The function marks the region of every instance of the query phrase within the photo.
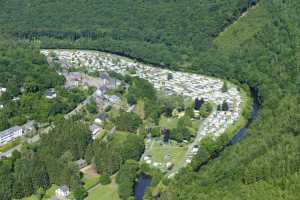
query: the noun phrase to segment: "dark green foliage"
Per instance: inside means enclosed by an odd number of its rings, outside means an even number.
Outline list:
[[[48,133],[42,136],[40,144],[33,146],[29,146],[21,153],[14,152],[12,158],[6,160],[6,162],[0,162],[0,195],[1,199],[9,200],[13,198],[19,199],[33,194],[34,193],[41,193],[40,196],[43,196],[42,192],[49,188],[51,184],[63,185],[65,184],[71,187],[76,199],[83,200],[86,194],[81,184],[79,170],[74,161],[83,157],[88,144],[91,142],[90,135],[86,126],[81,123],[69,120],[58,125]]]
[[[300,195],[299,155],[300,87],[299,54],[300,50],[299,3],[295,1],[274,0],[260,1],[253,10],[259,12],[258,16],[249,13],[228,29],[234,29],[230,34],[226,31],[216,39],[223,38],[220,42],[212,42],[227,25],[232,23],[253,1],[196,0],[178,1],[146,1],[134,2],[129,0],[121,1],[83,1],[79,0],[57,1],[38,0],[26,1],[9,0],[1,2],[0,7],[7,12],[0,13],[0,30],[15,36],[31,38],[40,37],[43,47],[66,48],[84,48],[105,50],[134,57],[152,63],[167,65],[193,72],[217,76],[257,88],[262,106],[259,117],[249,128],[247,137],[239,144],[228,148],[216,159],[199,168],[211,154],[223,146],[224,142],[210,140],[193,162],[194,171],[190,168],[183,169],[171,182],[161,196],[161,200],[228,199],[297,199]],[[98,158],[116,171],[120,165],[120,147],[103,147],[105,152]],[[13,183],[11,174],[4,169],[5,174],[0,173],[0,198],[10,199],[15,190],[10,187]],[[55,158],[48,157],[47,169],[50,175],[50,180],[58,180],[61,175],[55,173],[66,166]],[[151,101],[145,101],[145,114],[157,121],[160,111]],[[33,92],[37,89],[32,79],[26,79],[26,89]],[[7,126],[6,117],[0,117],[2,121],[0,126]],[[32,190],[24,190],[22,184],[16,184],[22,193]],[[11,92],[18,93],[18,89],[10,83]],[[125,189],[124,196],[132,195]],[[103,161],[100,159],[106,157],[112,158]],[[192,116],[192,108],[187,113]],[[8,64],[5,59],[0,62]],[[5,95],[4,99],[12,98]]]
[[[207,102],[203,104],[203,107],[202,105],[199,111],[200,116],[205,118],[209,116],[209,115],[212,111],[213,109],[212,105],[208,102]]]
[[[112,175],[119,170],[122,165],[126,160],[131,159],[138,160],[144,151],[144,142],[143,137],[133,134],[129,134],[124,140],[120,140],[119,136],[115,135],[109,140],[105,142],[104,141],[98,142],[94,145],[95,161],[96,166],[98,171],[102,174],[111,176]]]
[[[197,97],[195,100],[195,104],[194,102],[195,106],[194,109],[197,110],[199,110],[204,103],[204,99],[200,99],[200,101]]]
[[[129,101],[133,101],[130,99],[135,99],[135,101],[139,99],[143,99],[154,100],[156,99],[156,92],[152,84],[146,80],[144,79],[137,78],[133,78],[131,81],[130,86],[128,90],[128,95]]]
[[[131,112],[121,112],[119,116],[114,120],[115,124],[116,124],[117,130],[124,131],[132,132],[135,133],[139,127],[141,124],[142,126],[142,121],[139,116],[135,113]]]
[[[88,145],[91,141],[91,136],[87,126],[79,122],[75,122],[70,120],[59,124],[51,131],[51,134],[45,134],[41,139],[41,145],[44,145],[43,151],[46,151],[55,157],[59,157],[68,150],[71,154],[72,158],[77,159],[83,158]]]
[[[221,107],[222,111],[228,111],[229,110],[229,106],[227,102],[225,101],[223,102]]]
[[[11,166],[8,165],[4,163],[0,163],[0,199],[12,199],[13,192],[12,190],[14,181],[12,172],[11,171]]]
[[[228,86],[227,82],[224,82],[222,88],[221,89],[223,93],[227,92],[228,90]]]
[[[7,88],[7,95],[11,97],[19,95],[22,87],[26,93],[42,91],[49,88],[53,88],[64,83],[64,78],[58,75],[54,70],[49,67],[45,58],[39,53],[39,49],[32,47],[26,47],[21,43],[9,41],[8,43],[4,38],[0,38],[0,86]]]
[[[152,127],[150,131],[152,137],[159,137],[161,134],[161,128],[159,127]]]
[[[247,137],[243,141],[236,145],[228,148],[216,159],[199,168],[195,167],[195,172],[187,171],[181,172],[169,186],[168,190],[163,193],[161,200],[176,199],[183,199],[187,200],[198,199],[281,199],[297,199],[300,193],[295,190],[299,189],[299,157],[295,155],[299,153],[299,139],[300,105],[299,88],[300,84],[299,57],[299,41],[300,26],[294,22],[299,19],[299,5],[294,1],[261,1],[257,6],[257,12],[263,11],[270,17],[258,19],[250,15],[244,18],[250,17],[256,23],[263,23],[262,28],[258,29],[253,37],[243,38],[238,46],[225,46],[213,49],[205,55],[206,59],[200,58],[196,62],[194,70],[222,76],[228,79],[236,79],[257,88],[259,92],[259,98],[263,102],[259,117],[249,128]],[[209,141],[204,149],[200,149],[199,154],[193,161],[193,167],[204,162],[214,151],[219,149],[221,145],[213,141]],[[239,26],[247,27],[249,21],[240,20],[238,26],[232,27],[237,35],[244,31]],[[231,41],[236,40],[234,35],[227,35],[226,40]],[[205,66],[200,69],[196,66]]]
[[[79,185],[76,185],[74,189],[73,187],[73,194],[76,200],[84,200],[87,195],[88,195],[83,186]]]
[[[106,185],[111,183],[111,180],[109,175],[102,175],[99,179],[99,180],[102,185]]]
[[[130,160],[129,160],[121,167],[116,180],[118,184],[118,190],[120,198],[126,200],[130,197],[133,196],[133,192],[135,181],[137,174],[138,168],[139,170],[139,165],[136,161]]]
[[[94,101],[90,102],[88,105],[87,103],[87,108],[88,112],[93,113],[91,114],[96,114],[98,109],[97,108],[96,102]]]
[[[153,62],[163,64],[175,64],[177,60],[184,61],[186,55],[194,54],[193,50],[198,51],[205,50],[211,47],[213,39],[228,25],[233,22],[248,5],[248,0],[217,0],[213,2],[206,0],[201,1],[197,0],[177,1],[161,0],[163,1],[145,1],[137,2],[133,0],[109,0],[105,1],[91,0],[87,1],[83,0],[68,0],[55,2],[48,0],[26,0],[21,2],[14,0],[1,2],[0,7],[7,12],[1,13],[0,24],[0,32],[5,32],[21,38],[38,38],[42,40],[42,45],[55,48],[71,47],[82,48],[91,48],[101,50],[107,50]]]
[[[56,73],[55,70],[49,67],[45,58],[39,54],[38,49],[31,47],[24,47],[24,44],[20,42],[13,42],[9,40],[5,42],[1,40],[0,45],[0,86],[7,87],[7,92],[0,97],[0,104],[4,103],[4,107],[0,112],[0,130],[3,130],[11,126],[24,124],[28,119],[32,119],[38,122],[47,122],[56,121],[62,119],[62,115],[70,111],[80,103],[86,96],[86,95],[83,91],[76,89],[67,92],[63,88],[64,78]],[[48,88],[54,88],[55,86],[58,98],[51,100],[46,99],[46,92]],[[14,97],[18,97],[18,100],[14,101],[10,100]]]
[[[192,123],[189,117],[185,116],[178,120],[177,126],[176,128],[171,130],[170,139],[176,140],[178,142],[183,142],[181,141],[185,140],[189,141],[191,138],[191,133],[188,127],[191,127]]]

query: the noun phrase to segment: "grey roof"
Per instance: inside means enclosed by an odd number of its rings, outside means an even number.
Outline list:
[[[65,185],[64,185],[59,188],[59,189],[64,192],[69,192],[69,187]]]
[[[93,124],[89,126],[91,132],[92,130],[92,132],[100,128],[98,125],[94,124]]]
[[[0,136],[2,136],[3,138],[3,136],[11,134],[22,129],[23,128],[19,126],[16,126],[12,127],[3,131],[0,132]]]
[[[107,73],[103,73],[101,74],[100,74],[99,78],[102,79],[108,79],[106,80],[110,79],[109,75]]]
[[[47,92],[47,96],[51,96],[55,95],[55,91],[50,90],[50,91]]]
[[[103,91],[101,92],[106,92],[108,90],[107,87],[103,86],[99,87],[98,86],[98,90]]]
[[[107,114],[106,113],[102,113],[98,115],[97,118],[103,121],[107,119]]]
[[[82,159],[76,161],[75,160],[76,164],[81,165],[85,165],[86,163],[86,161]]]

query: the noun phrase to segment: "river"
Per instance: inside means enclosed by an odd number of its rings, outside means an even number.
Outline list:
[[[152,181],[151,177],[146,175],[142,173],[142,174],[139,175],[138,180],[135,186],[135,200],[143,200],[143,197],[147,188],[151,185],[151,179]]]
[[[241,140],[246,136],[248,127],[249,127],[252,122],[257,118],[260,107],[260,102],[257,89],[253,88],[251,88],[251,95],[253,99],[252,109],[250,118],[247,123],[245,127],[241,128],[234,136],[231,140],[228,145],[233,145],[240,141]]]
[[[253,99],[252,109],[250,118],[247,123],[245,127],[241,128],[234,136],[230,141],[218,154],[218,156],[214,157],[214,159],[219,156],[222,151],[227,147],[235,144],[242,140],[247,134],[247,130],[251,123],[257,118],[260,107],[260,102],[257,89],[253,88],[251,88],[251,95]],[[141,174],[138,178],[138,180],[135,186],[135,200],[143,200],[143,197],[147,188],[151,185],[151,177]]]

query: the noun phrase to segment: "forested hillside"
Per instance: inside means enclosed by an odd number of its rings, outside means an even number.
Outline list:
[[[90,48],[115,52],[131,56],[152,62],[163,64],[174,64],[179,61],[183,61],[191,54],[195,52],[205,50],[212,46],[213,39],[227,26],[233,22],[246,10],[251,2],[257,2],[254,0],[216,0],[212,2],[211,0],[182,0],[178,1],[172,0],[156,0],[152,1],[138,0],[107,0],[103,1],[95,0],[66,0],[62,1],[28,0],[22,1],[14,0],[0,1],[0,6],[5,12],[0,12],[0,31],[8,33],[23,38],[38,38],[44,41],[44,46],[56,48],[70,47],[83,48]]]
[[[66,92],[63,87],[64,81],[64,77],[59,75],[54,69],[49,66],[45,57],[41,55],[38,48],[27,43],[16,41],[2,37],[0,37],[0,87],[6,88],[6,92],[0,94],[0,103],[1,107],[0,112],[0,131],[4,130],[15,125],[21,125],[25,123],[29,120],[34,120],[38,122],[49,122],[61,119],[62,115],[70,111],[80,102],[84,99],[87,92],[84,92],[77,89]],[[45,97],[49,88],[56,88],[59,98],[51,101]]]
[[[181,199],[187,200],[200,199],[299,199],[300,179],[299,157],[300,145],[300,74],[299,61],[300,27],[298,23],[300,19],[298,15],[300,8],[296,1],[275,1],[264,1],[233,25],[229,27],[215,40],[214,47],[203,54],[201,58],[195,60],[192,71],[221,75],[230,79],[234,79],[259,89],[262,102],[262,108],[258,118],[250,128],[247,138],[240,143],[226,149],[219,158],[214,160],[194,171],[188,169],[179,174],[162,195],[162,200]],[[201,165],[196,161],[193,165]],[[205,154],[204,150],[200,153]]]
[[[299,20],[300,4],[296,1],[274,0],[260,1],[258,5],[250,9],[248,14],[232,24],[248,6],[253,1],[219,0],[213,3],[209,0],[197,1],[190,0],[180,1],[165,0],[161,1],[98,1],[94,0],[58,1],[37,0],[25,1],[10,0],[0,2],[0,6],[6,11],[0,14],[0,30],[14,37],[40,39],[42,47],[69,48],[85,48],[109,51],[131,56],[148,62],[175,67],[179,69],[221,77],[257,88],[262,104],[258,119],[252,124],[245,139],[238,144],[227,148],[218,158],[203,166],[198,160],[192,162],[195,167],[182,170],[168,185],[161,195],[161,200],[230,199],[260,199],[298,199],[300,195],[300,69],[300,29]]]
[[[0,37],[0,86],[7,88],[6,98],[7,98],[21,94],[21,89],[25,92],[35,92],[40,91],[63,84],[64,80],[62,76],[61,78],[53,69],[50,69],[46,60],[43,56],[41,56],[38,49],[33,47],[29,47],[22,43],[18,43],[10,41],[6,41],[5,39]]]

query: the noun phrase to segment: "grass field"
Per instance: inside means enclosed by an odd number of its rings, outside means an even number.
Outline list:
[[[52,185],[46,192],[42,200],[47,200],[52,197],[55,193],[55,190],[59,187],[56,185]],[[23,198],[20,200],[39,200],[38,196],[36,195],[32,195],[32,196]]]
[[[153,143],[147,154],[151,155],[153,160],[154,161],[163,163],[170,162],[174,163],[175,166],[183,159],[187,150],[187,147],[174,146],[170,145],[160,145],[158,142],[154,141],[153,142]],[[167,160],[166,158],[169,154],[169,158]]]
[[[21,143],[21,139],[18,139],[5,145],[0,147],[0,153],[3,152],[7,151],[15,147]]]
[[[82,180],[84,184],[84,188],[87,190],[88,190],[98,184],[99,182],[100,175],[96,173],[96,167],[94,165],[90,165],[86,167],[81,170],[81,171],[84,175],[82,179]]]
[[[215,45],[219,48],[217,49],[222,49],[222,53],[229,54],[235,49],[237,49],[247,41],[254,37],[259,31],[263,29],[264,26],[268,23],[270,18],[269,14],[265,11],[263,7],[258,4],[256,4],[258,5],[252,8],[248,11],[247,17],[242,17],[233,24],[225,29],[214,41],[214,45]]]
[[[178,121],[178,119],[174,118],[168,118],[164,116],[161,116],[159,124],[160,126],[166,128],[171,129],[176,128]]]
[[[104,186],[100,184],[91,191],[88,196],[85,200],[120,200],[119,195],[118,197],[117,185],[114,180],[112,183]]]
[[[50,198],[55,194],[55,190],[59,188],[58,187],[57,185],[52,185],[46,192],[46,193],[43,199],[45,199],[45,200]]]
[[[23,200],[39,200],[39,199],[36,195],[32,195],[32,196],[24,198],[21,199]]]

